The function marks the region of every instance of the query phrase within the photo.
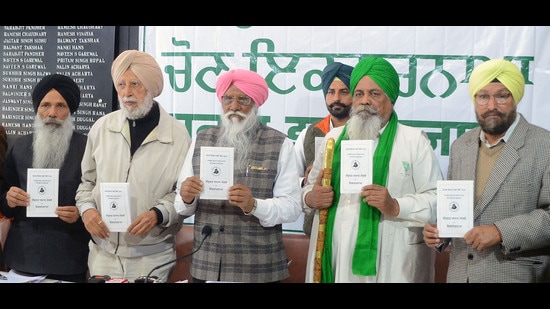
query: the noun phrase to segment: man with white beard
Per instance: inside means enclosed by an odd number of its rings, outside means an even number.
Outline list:
[[[58,74],[44,76],[34,88],[32,95],[33,104],[36,114],[33,133],[16,139],[6,159],[5,182],[2,187],[2,195],[0,199],[0,210],[5,216],[13,219],[6,241],[4,252],[5,262],[9,269],[30,276],[47,275],[47,278],[75,282],[86,282],[89,234],[86,230],[76,206],[75,195],[80,182],[81,172],[80,164],[86,144],[86,136],[79,132],[73,130],[73,115],[78,108],[81,99],[79,86],[69,77]],[[29,168],[59,169],[58,206],[56,210],[57,217],[27,217],[27,208],[32,192],[27,192],[27,172]]]
[[[235,69],[219,75],[216,84],[216,94],[222,106],[221,125],[201,130],[194,138],[180,174],[176,191],[175,207],[181,215],[189,216],[194,214],[194,253],[190,270],[193,281],[199,283],[207,281],[242,282],[258,283],[265,282],[279,282],[289,276],[288,263],[282,238],[282,223],[294,222],[301,214],[299,180],[296,158],[292,140],[282,133],[259,122],[258,117],[258,109],[268,99],[268,87],[263,77],[257,73],[249,70]],[[203,183],[204,177],[200,173],[201,147],[234,147],[234,184],[228,188],[227,199],[204,199],[199,196],[204,188]],[[199,240],[203,238],[202,229],[206,226],[212,227],[212,233],[198,250]]]
[[[127,50],[118,55],[111,67],[112,80],[117,93],[121,108],[102,117],[95,122],[88,134],[88,141],[82,162],[82,181],[77,192],[77,206],[83,218],[86,228],[92,236],[88,264],[91,275],[108,275],[113,278],[134,280],[147,275],[156,267],[177,258],[174,244],[175,235],[181,227],[184,218],[178,215],[174,207],[175,187],[184,158],[188,150],[191,139],[185,125],[166,112],[154,98],[161,94],[164,84],[162,71],[159,65],[151,55],[137,50]],[[129,226],[122,232],[112,232],[102,218],[102,214],[110,214],[106,211],[110,205],[101,205],[100,183],[129,183]],[[153,274],[162,282],[166,282],[174,264],[161,268]]]
[[[442,172],[429,140],[423,130],[399,124],[394,106],[399,94],[399,76],[391,64],[385,59],[376,57],[365,57],[355,66],[351,74],[350,87],[353,99],[350,117],[346,125],[332,129],[326,136],[316,157],[306,185],[302,190],[303,206],[316,210],[311,234],[306,273],[306,282],[370,282],[375,283],[392,282],[434,282],[434,251],[422,247],[424,223],[435,222],[437,180],[442,180]],[[340,193],[341,147],[342,140],[374,139],[373,175],[372,184],[364,186],[355,193]],[[323,165],[326,143],[329,138],[335,139],[331,186],[322,186]],[[319,223],[319,213],[320,209],[327,209],[327,217],[324,235],[323,250],[317,250]],[[319,267],[315,268],[316,256],[321,256]],[[316,273],[320,272],[320,281],[314,281]]]

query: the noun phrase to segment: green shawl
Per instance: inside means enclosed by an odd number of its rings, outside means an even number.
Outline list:
[[[378,236],[378,227],[380,216],[380,211],[376,208],[369,205],[361,199],[360,203],[361,205],[358,231],[356,244],[353,257],[352,268],[352,272],[357,275],[368,276],[376,275],[377,248]],[[328,209],[326,227],[325,233],[326,233],[322,256],[322,273],[321,282],[334,283],[334,278],[332,266],[332,239],[336,210],[340,196],[340,169],[341,153],[340,148],[342,140],[347,140],[347,125],[346,125],[335,144],[332,168],[332,174],[331,183],[333,184],[334,196],[333,203]],[[373,165],[373,183],[380,185],[385,186],[389,168],[389,164],[398,122],[397,116],[394,110],[391,116],[387,126],[381,135],[379,142],[374,152]]]

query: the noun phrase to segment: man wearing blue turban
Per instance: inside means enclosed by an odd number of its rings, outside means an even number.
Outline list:
[[[465,133],[455,140],[451,146],[447,179],[452,180],[474,180],[473,227],[461,237],[443,239],[438,237],[437,224],[426,224],[424,230],[424,242],[430,247],[442,250],[447,246],[450,258],[446,281],[454,283],[494,283],[522,282],[527,283],[549,282],[550,252],[550,138],[550,131],[529,123],[516,109],[523,97],[525,88],[525,77],[515,64],[505,59],[492,59],[479,65],[473,70],[469,79],[469,90],[479,127]]]
[[[338,282],[390,283],[434,282],[435,252],[421,243],[423,224],[435,221],[436,194],[437,181],[442,179],[442,174],[437,158],[425,133],[420,129],[400,124],[394,109],[399,93],[399,76],[393,66],[385,59],[376,57],[366,57],[355,66],[351,74],[350,87],[353,99],[350,118],[345,125],[331,130],[325,137],[302,192],[304,205],[315,210],[306,270],[306,282]],[[370,184],[353,193],[340,193],[340,174],[342,165],[351,163],[350,159],[342,156],[342,140],[374,140],[373,179],[365,181]],[[331,186],[322,186],[324,153],[326,143],[329,138],[335,139]],[[322,252],[317,252],[319,213],[323,209],[328,209]],[[317,255],[321,257],[321,268],[315,267]],[[320,268],[320,281],[314,280]]]
[[[309,126],[301,132],[295,143],[295,150],[298,157],[298,168],[301,178],[301,186],[303,186],[307,180],[307,175],[312,166],[315,157],[316,147],[316,140],[321,139],[333,128],[341,126],[345,124],[349,118],[349,113],[351,109],[352,98],[349,85],[351,74],[353,67],[339,62],[334,62],[327,65],[322,72],[321,77],[322,90],[325,99],[326,107],[329,112],[327,116]],[[307,211],[304,214],[303,230],[305,234],[310,235],[313,216],[313,212],[308,210],[308,208],[303,208]]]

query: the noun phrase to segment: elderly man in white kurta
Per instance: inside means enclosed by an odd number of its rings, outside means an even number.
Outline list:
[[[435,253],[423,243],[422,231],[424,223],[435,222],[437,181],[443,179],[438,160],[424,131],[400,124],[393,107],[399,94],[399,76],[391,64],[383,58],[365,57],[357,64],[352,72],[350,86],[353,97],[351,117],[345,126],[333,129],[325,137],[308,178],[308,184],[302,189],[303,207],[313,208],[316,212],[311,235],[305,282],[433,282]],[[364,186],[354,194],[340,193],[340,163],[346,161],[341,156],[341,141],[346,140],[356,140],[374,139],[373,175],[372,184]],[[322,186],[324,154],[326,142],[330,138],[335,139],[331,186]],[[327,222],[321,228],[325,236],[322,251],[317,252],[317,245],[319,226],[319,212],[326,208]],[[321,262],[322,267],[315,267],[316,255]]]

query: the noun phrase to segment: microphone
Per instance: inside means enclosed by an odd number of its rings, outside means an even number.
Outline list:
[[[167,265],[174,263],[187,257],[191,256],[199,250],[202,246],[205,240],[211,235],[212,231],[212,227],[206,224],[203,228],[201,234],[202,232],[203,237],[199,245],[195,250],[188,254],[182,256],[170,261],[163,264],[157,266],[152,269],[145,278],[144,283],[149,283],[149,279],[151,275],[154,271],[159,269]]]

